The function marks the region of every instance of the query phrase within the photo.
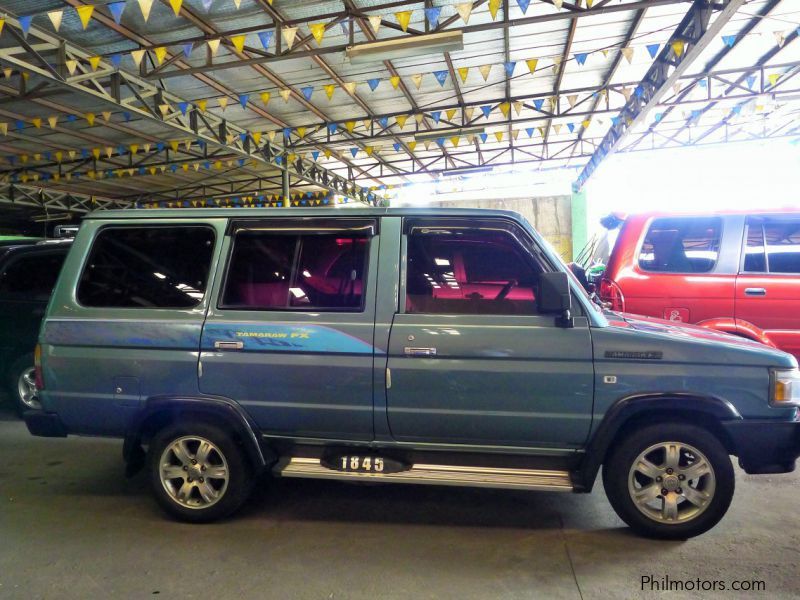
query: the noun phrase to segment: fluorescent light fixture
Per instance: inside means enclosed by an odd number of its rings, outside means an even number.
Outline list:
[[[463,50],[463,36],[461,31],[450,31],[441,33],[414,35],[355,45],[346,48],[345,53],[351,64],[364,64],[433,54],[454,51]]]
[[[413,138],[418,141],[433,140],[440,138],[449,138],[455,136],[461,136],[476,135],[484,133],[485,131],[484,127],[480,126],[478,127],[455,128],[434,130],[416,133]]]
[[[442,174],[444,177],[450,176],[469,175],[492,172],[494,167],[490,166],[485,166],[483,167],[476,167],[472,168],[468,167],[443,171]]]

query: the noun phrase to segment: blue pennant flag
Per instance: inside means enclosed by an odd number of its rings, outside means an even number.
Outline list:
[[[358,152],[358,148],[354,147],[350,149],[351,155],[355,158]]]
[[[567,127],[570,133],[573,133],[575,128],[574,124],[573,123],[569,123],[568,122]]]
[[[261,42],[264,49],[268,49],[274,35],[274,30],[270,30],[266,31],[258,32],[258,36]]]
[[[541,111],[542,109],[544,100],[542,99],[536,99],[533,101],[536,111]]]
[[[275,164],[280,165],[283,163],[283,157],[281,156],[277,156],[274,158]]]
[[[121,156],[126,154],[127,152],[126,148],[123,146],[121,145],[117,147],[117,154]]]
[[[425,9],[425,15],[431,27],[436,27],[438,24],[441,12],[441,7],[431,7]]]
[[[171,170],[174,174],[177,170],[178,166],[175,164],[173,164],[169,166]]]
[[[492,110],[492,106],[490,105],[484,105],[480,107],[484,117],[488,118]]]
[[[121,64],[122,54],[120,53],[115,53],[110,56],[110,61],[115,68],[119,68]]]
[[[441,87],[445,84],[448,74],[448,70],[440,70],[438,71],[434,71],[433,74],[437,81],[438,81]]]
[[[525,130],[529,138],[531,138],[533,134],[534,130],[534,128],[530,127],[532,128],[526,128]]]
[[[647,50],[650,55],[651,58],[655,58],[658,52],[660,45],[658,44],[650,44],[646,46]]]
[[[708,84],[707,80],[703,79],[702,79],[698,81],[698,86],[703,89],[707,89]]]
[[[510,61],[504,63],[504,69],[507,77],[511,77],[513,74],[516,65],[516,61]]]
[[[438,124],[440,122],[441,116],[441,111],[433,111],[435,112],[431,112],[431,116],[434,122],[434,123]]]
[[[634,91],[634,95],[639,98],[642,96],[643,92],[643,89],[640,84],[639,86],[636,87]]]
[[[588,53],[583,52],[585,53],[577,53],[574,55],[577,63],[582,66],[584,65],[587,59],[588,55]]]
[[[22,16],[18,17],[18,21],[21,28],[24,36],[27,37],[31,24],[33,16],[29,15],[27,16]]]
[[[183,52],[184,56],[188,59],[190,57],[191,53],[193,50],[193,43],[189,42],[190,43],[185,43],[182,47]]]
[[[306,86],[301,88],[301,91],[303,95],[307,101],[310,101],[314,88],[313,86]]]
[[[82,157],[84,158],[88,158],[89,154],[89,151],[86,149],[81,149],[80,152]]]
[[[700,118],[701,114],[702,116],[702,111],[698,109],[696,109],[691,111],[691,118],[695,120]]]
[[[378,121],[381,127],[384,128],[388,127],[388,117],[381,117]]]
[[[138,168],[138,173],[139,175],[143,175],[147,172],[146,171],[145,167],[142,166]]]
[[[123,111],[123,114],[122,112],[125,121],[128,122],[130,121],[132,116],[130,112],[128,111]]]
[[[240,158],[239,160],[238,158],[238,163],[240,167],[243,166],[244,166],[245,160],[244,158]]]
[[[121,21],[122,14],[126,6],[126,1],[118,1],[105,5],[111,14],[116,24],[119,25]]]
[[[732,110],[733,114],[739,115],[741,111],[742,106],[740,105],[736,105]]]
[[[239,136],[241,143],[245,143],[248,137],[248,134],[243,132],[239,134]]]
[[[756,81],[756,77],[755,75],[751,75],[746,78],[746,80],[747,86],[752,89],[752,88]]]
[[[396,152],[399,152],[401,148],[401,144],[399,142],[395,142],[393,145],[393,147]]]
[[[529,6],[530,2],[530,0],[517,0],[517,3],[519,7],[523,14],[525,14]]]
[[[328,125],[328,130],[330,134],[334,134],[336,133],[338,128],[338,124],[336,123],[332,123]]]
[[[480,133],[479,136],[482,142],[486,142],[488,138],[488,134],[484,133]]]
[[[203,163],[203,167],[206,169],[210,169],[211,166],[210,161],[206,161]]]
[[[440,137],[436,139],[436,143],[441,147],[443,147],[445,142],[445,138],[444,137]]]
[[[21,130],[23,129],[25,125],[23,121],[21,120],[16,120],[15,122],[15,126],[17,130]]]
[[[613,116],[612,118],[611,116],[612,124],[615,126],[619,124],[620,122],[620,117],[616,116]]]
[[[162,142],[158,142],[156,146],[159,152],[164,151],[165,147],[165,144]]]
[[[660,113],[656,113],[654,117],[655,122],[657,123],[661,121],[663,117],[663,113],[659,112]]]
[[[320,152],[318,151],[312,151],[312,157],[314,161],[317,161],[320,155]]]
[[[380,79],[376,78],[372,78],[367,80],[368,85],[370,89],[374,92],[378,86],[380,82]]]
[[[249,99],[249,94],[240,94],[238,97],[240,105],[241,105],[243,109],[245,109],[247,105],[247,103]]]
[[[725,45],[730,48],[735,44],[736,40],[736,35],[724,35],[726,36],[722,36],[722,40]]]
[[[284,138],[288,139],[290,137],[291,133],[291,128],[284,128],[283,130],[283,134]]]
[[[183,101],[177,104],[183,116],[186,116],[186,113],[188,109],[189,103],[185,101]]]
[[[77,116],[73,114],[68,114],[67,117],[66,116],[68,122],[74,122],[77,120]]]
[[[52,155],[50,151],[45,151],[44,154],[45,160],[50,161]]]
[[[200,139],[198,140],[197,141],[198,146],[201,150],[205,149],[206,145],[206,143],[204,140]]]

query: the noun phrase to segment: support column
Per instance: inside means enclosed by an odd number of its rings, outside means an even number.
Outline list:
[[[282,171],[282,191],[283,203],[284,207],[291,207],[290,186],[290,177],[288,169]]]
[[[586,192],[582,190],[571,195],[571,213],[572,235],[572,259],[574,260],[588,243],[588,216],[586,196]]]

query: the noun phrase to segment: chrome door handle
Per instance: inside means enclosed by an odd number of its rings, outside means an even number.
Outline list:
[[[436,348],[410,347],[405,347],[404,350],[405,355],[410,356],[435,356],[437,352]]]
[[[213,346],[217,349],[236,350],[243,349],[244,345],[242,341],[216,341]]]
[[[748,296],[766,296],[767,292],[765,288],[745,288],[744,293]]]

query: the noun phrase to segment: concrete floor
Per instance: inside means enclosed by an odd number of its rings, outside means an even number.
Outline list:
[[[515,492],[420,486],[360,486],[333,482],[278,480],[261,486],[243,511],[228,522],[198,527],[166,520],[151,498],[145,476],[124,479],[120,441],[82,438],[48,439],[30,437],[22,422],[0,408],[0,598],[143,598],[158,594],[163,597],[314,599],[347,598],[524,598],[571,599],[687,597],[686,594],[641,592],[641,576],[732,581],[757,578],[766,582],[766,593],[688,594],[692,597],[800,597],[800,557],[799,474],[753,477],[738,473],[738,491],[727,517],[711,532],[688,542],[660,542],[634,537],[613,514],[599,486],[592,495]]]

